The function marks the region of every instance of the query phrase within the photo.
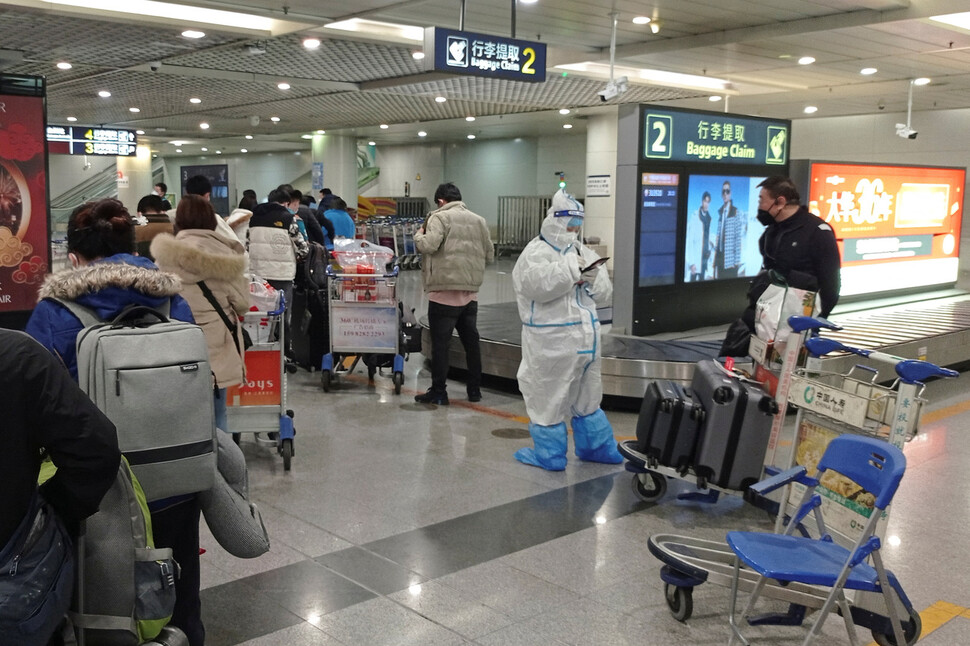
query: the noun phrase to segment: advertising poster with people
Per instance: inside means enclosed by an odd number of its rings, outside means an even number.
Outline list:
[[[765,177],[715,175],[691,175],[688,179],[687,225],[685,231],[684,282],[719,280],[757,275],[761,265],[761,257],[758,247],[758,240],[764,228],[757,220],[758,185]]]
[[[32,310],[37,300],[37,291],[48,270],[49,256],[46,173],[45,120],[43,98],[0,94],[0,312],[15,312]]]

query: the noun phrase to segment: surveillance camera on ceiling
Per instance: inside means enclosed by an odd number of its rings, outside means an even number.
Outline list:
[[[918,131],[911,127],[905,124],[896,123],[896,135],[902,138],[916,139],[918,135]]]
[[[603,102],[613,99],[627,91],[628,87],[628,80],[626,76],[620,76],[615,81],[611,79],[603,90],[598,93],[598,95]]]
[[[260,121],[260,117],[257,115],[253,115],[249,117],[249,122],[252,127],[255,127],[259,125]]]
[[[261,55],[265,53],[266,49],[264,44],[261,40],[256,42],[248,45],[246,49],[249,55]]]
[[[161,68],[162,64],[160,61],[153,61],[148,64],[151,70],[151,71],[156,72]]]

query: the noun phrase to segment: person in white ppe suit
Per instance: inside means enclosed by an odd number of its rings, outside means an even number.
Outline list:
[[[552,471],[564,470],[567,462],[567,431],[565,420],[571,418],[576,456],[582,460],[615,464],[622,462],[610,424],[600,406],[602,397],[600,325],[596,315],[597,306],[611,303],[612,285],[605,266],[582,271],[600,258],[577,239],[584,215],[582,206],[562,189],[555,194],[539,235],[526,246],[513,268],[513,282],[522,328],[522,358],[517,374],[519,387],[524,397],[534,448],[522,448],[514,455],[518,461]]]

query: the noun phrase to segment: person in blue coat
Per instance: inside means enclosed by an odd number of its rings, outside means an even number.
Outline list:
[[[67,234],[68,255],[73,268],[49,275],[39,293],[41,299],[30,316],[25,331],[55,355],[77,381],[76,337],[83,327],[80,320],[54,298],[73,301],[92,310],[103,320],[112,320],[129,305],[142,305],[157,308],[169,305],[169,318],[194,323],[190,307],[180,295],[181,280],[173,274],[160,271],[154,263],[146,258],[135,255],[134,220],[122,203],[114,199],[103,199],[78,206],[69,216]],[[196,495],[192,494],[149,502],[156,547],[170,547],[182,573],[176,581],[176,604],[171,623],[185,632],[192,646],[203,646],[205,637],[201,616],[199,546],[200,505]]]
[[[333,224],[334,232],[334,237],[354,238],[356,234],[356,226],[352,217],[348,214],[346,202],[342,198],[336,197],[333,201],[332,207],[323,214]]]

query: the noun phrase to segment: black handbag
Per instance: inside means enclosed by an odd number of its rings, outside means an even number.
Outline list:
[[[43,646],[50,638],[70,606],[75,570],[74,554],[70,537],[63,523],[36,489],[26,515],[10,539],[0,552],[0,625],[1,642],[26,646]]]
[[[243,348],[239,348],[239,339],[237,334],[238,324],[233,325],[229,318],[218,303],[213,294],[204,281],[199,281],[197,284],[200,288],[203,294],[219,315],[230,332],[233,338],[237,348],[237,352],[242,356],[244,351],[249,349],[253,344],[251,337],[246,329],[242,327]]]

